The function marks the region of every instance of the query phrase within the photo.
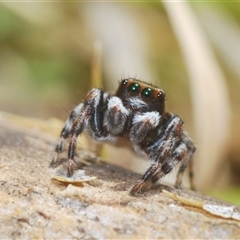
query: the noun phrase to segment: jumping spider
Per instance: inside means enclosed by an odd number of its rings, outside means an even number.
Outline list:
[[[131,194],[141,192],[151,187],[151,185],[170,172],[178,162],[182,161],[177,176],[175,186],[181,188],[183,174],[187,166],[189,167],[189,175],[191,188],[193,189],[193,165],[192,158],[195,151],[195,147],[188,135],[183,129],[184,123],[178,116],[165,111],[165,94],[163,90],[153,85],[133,78],[129,78],[121,81],[115,94],[105,93],[101,89],[93,88],[87,95],[83,103],[81,103],[74,108],[66,122],[55,150],[55,156],[52,162],[52,166],[59,161],[59,156],[62,151],[64,142],[69,140],[68,153],[68,177],[73,174],[74,157],[76,152],[77,138],[85,128],[91,137],[98,141],[102,141],[111,142],[117,145],[122,140],[127,145],[132,147],[136,153],[143,155],[151,160],[152,164],[135,186],[131,190]]]

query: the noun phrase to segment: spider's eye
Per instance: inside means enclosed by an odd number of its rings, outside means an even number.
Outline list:
[[[124,80],[122,80],[121,84],[124,86],[126,86],[128,82],[128,80],[126,79]]]
[[[157,97],[158,101],[159,99],[160,101],[165,99],[165,94],[162,92],[158,92]]]
[[[141,88],[139,84],[137,83],[133,83],[129,85],[131,86],[128,87],[128,91],[133,94],[138,94],[140,92]]]
[[[149,88],[144,88],[141,93],[141,95],[145,98],[149,99],[153,98],[154,94],[154,93],[153,89]]]

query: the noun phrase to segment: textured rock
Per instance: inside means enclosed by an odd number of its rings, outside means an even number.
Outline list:
[[[129,191],[139,178],[139,175],[116,166],[102,162],[97,162],[84,167],[86,175],[98,177],[94,180],[77,184],[62,183],[52,179],[54,172],[49,166],[57,138],[47,126],[52,126],[48,121],[44,122],[26,118],[23,125],[22,118],[13,118],[13,116],[0,113],[0,235],[1,239],[13,238],[28,239],[38,238],[57,239],[122,239],[126,238],[130,239],[183,238],[240,238],[240,222],[231,218],[227,219],[211,214],[203,209],[204,202],[215,204],[225,205],[226,203],[185,190],[177,191],[169,186],[157,185],[146,193],[134,197],[129,195]],[[66,162],[59,167],[65,169]],[[89,156],[83,152],[80,156]],[[55,128],[60,131],[59,126]],[[179,195],[185,197],[175,197]],[[161,192],[164,188],[165,193]],[[237,207],[233,206],[238,211]]]

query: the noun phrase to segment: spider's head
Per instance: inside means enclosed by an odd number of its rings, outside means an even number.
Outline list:
[[[136,79],[131,78],[129,79],[125,79],[121,81],[118,89],[116,93],[116,96],[118,96],[126,107],[131,109],[134,111],[139,111],[143,112],[152,111],[156,111],[160,113],[160,114],[164,113],[165,103],[165,94],[162,89],[159,88],[153,85]]]

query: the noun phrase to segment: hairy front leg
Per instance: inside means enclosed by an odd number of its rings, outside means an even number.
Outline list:
[[[71,132],[69,139],[68,156],[68,176],[72,176],[73,172],[74,160],[77,144],[77,139],[84,129],[85,125],[87,127],[89,132],[93,136],[95,133],[95,136],[100,136],[102,133],[103,129],[102,122],[100,119],[102,119],[103,97],[103,93],[101,89],[92,89],[87,95],[85,99],[83,107],[82,106],[81,112],[74,122],[72,127]]]
[[[152,164],[146,172],[142,177],[140,181],[131,189],[130,194],[133,195],[137,193],[140,193],[147,189],[151,187],[152,183],[151,184],[151,179],[154,174],[159,168],[160,165],[158,161],[157,163]]]
[[[68,152],[68,176],[71,176],[73,173],[74,160],[76,149],[78,136],[81,134],[85,127],[85,126],[89,126],[89,129],[93,129],[95,134],[99,135],[102,131],[103,126],[101,121],[98,121],[98,119],[101,119],[101,111],[103,103],[103,93],[101,89],[92,89],[87,95],[84,102],[80,104],[71,112],[70,116],[66,122],[61,134],[59,141],[56,147],[55,153],[55,157],[54,161],[58,160],[60,154],[62,150],[64,141],[67,140],[69,141]]]
[[[67,139],[68,139],[71,132],[71,130],[76,119],[79,115],[80,114],[84,104],[82,103],[80,103],[72,110],[61,132],[60,137],[57,144],[55,148],[55,152],[54,157],[50,164],[50,167],[56,167],[60,161],[60,155],[63,150],[64,145]]]
[[[168,118],[168,122],[159,134],[155,139],[150,145],[146,147],[146,152],[151,160],[156,161],[147,171],[143,176],[140,182],[133,187],[131,194],[142,191],[146,189],[151,187],[151,185],[170,172],[175,166],[175,165],[185,157],[187,150],[187,146],[183,143],[181,141],[182,132],[183,124],[182,120],[177,116],[171,116]]]

